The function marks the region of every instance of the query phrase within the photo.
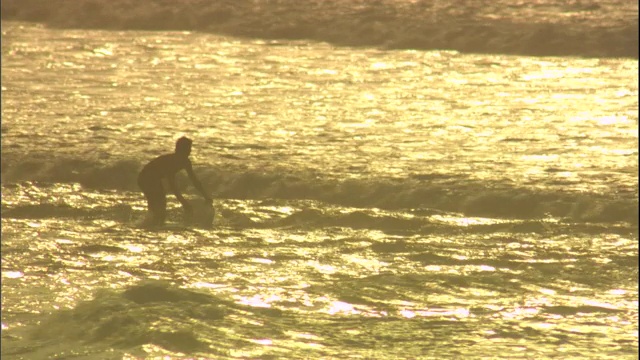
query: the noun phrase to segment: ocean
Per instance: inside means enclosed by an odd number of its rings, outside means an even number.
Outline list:
[[[638,58],[555,56],[343,45],[311,39],[276,39],[192,31],[51,27],[39,23],[2,20],[2,357],[8,359],[542,359],[638,359]],[[183,173],[178,176],[179,187],[196,210],[194,221],[185,223],[179,202],[170,194],[168,224],[152,230],[140,226],[147,206],[136,184],[137,173],[152,158],[171,151],[181,135],[193,139],[193,169],[214,199],[214,223],[203,221],[201,198]]]

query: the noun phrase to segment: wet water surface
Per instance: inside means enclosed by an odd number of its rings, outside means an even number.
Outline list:
[[[88,31],[54,30],[28,24],[2,22],[2,355],[12,358],[48,358],[125,359],[170,356],[176,358],[636,358],[638,342],[637,61],[617,59],[539,58],[495,55],[463,55],[455,52],[389,51],[332,47],[322,43],[243,40],[185,32]],[[171,150],[181,134],[194,138],[192,162],[205,187],[214,194],[215,223],[184,223],[178,202],[171,196],[168,225],[152,230],[139,227],[146,206],[134,180],[145,161]],[[179,182],[197,210],[200,205],[185,176]]]

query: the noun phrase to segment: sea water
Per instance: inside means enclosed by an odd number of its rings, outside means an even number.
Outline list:
[[[636,60],[463,54],[453,51],[388,50],[340,47],[309,41],[266,41],[188,32],[59,30],[26,23],[2,22],[2,357],[7,359],[262,358],[399,358],[638,358],[638,64]],[[153,230],[138,227],[147,207],[135,181],[138,172],[151,158],[173,151],[175,140],[184,134],[194,140],[191,159],[197,175],[214,198],[214,223],[184,223],[179,203],[170,195],[168,225]],[[182,173],[179,186],[198,211],[199,196]]]

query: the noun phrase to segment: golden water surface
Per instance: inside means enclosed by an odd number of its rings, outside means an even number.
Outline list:
[[[635,358],[638,344],[638,234],[637,230],[638,112],[638,61],[619,59],[540,58],[496,55],[466,55],[445,51],[389,51],[332,47],[323,43],[244,40],[185,32],[162,32],[53,30],[30,24],[2,22],[2,356],[13,358],[218,358]],[[177,202],[170,197],[171,222],[167,227],[148,232],[134,224],[144,214],[145,204],[134,183],[142,163],[173,148],[173,141],[183,134],[195,139],[192,161],[205,186],[214,193],[217,215],[214,226],[181,226]],[[185,185],[185,191],[192,200],[198,195]]]

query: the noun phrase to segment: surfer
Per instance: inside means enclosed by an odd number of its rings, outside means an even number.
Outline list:
[[[177,140],[174,153],[162,155],[150,161],[141,171],[138,177],[138,184],[144,195],[147,201],[148,209],[152,216],[151,222],[156,225],[160,225],[164,223],[166,216],[166,193],[162,183],[163,178],[167,180],[170,188],[182,205],[187,215],[191,216],[193,211],[191,206],[181,194],[179,191],[175,181],[175,174],[182,169],[185,169],[191,181],[197,190],[201,193],[208,205],[212,204],[212,198],[208,196],[197,177],[194,174],[189,156],[192,148],[192,140],[184,136]]]

